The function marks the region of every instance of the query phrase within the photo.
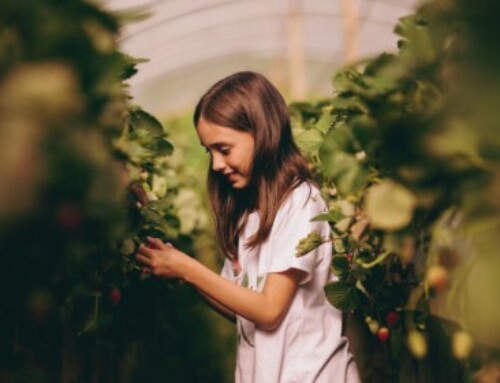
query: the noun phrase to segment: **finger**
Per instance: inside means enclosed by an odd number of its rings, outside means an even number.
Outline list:
[[[152,257],[154,254],[154,249],[151,248],[144,245],[145,244],[140,244],[139,249],[138,247],[138,252],[145,256]]]
[[[153,248],[160,249],[162,248],[164,244],[160,239],[148,236],[146,238],[149,244],[152,245]]]
[[[139,254],[136,254],[135,258],[138,263],[148,268],[151,268],[152,264],[151,263],[151,259],[145,256],[138,253]]]

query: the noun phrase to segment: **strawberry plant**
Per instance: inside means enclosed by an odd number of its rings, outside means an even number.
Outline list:
[[[166,159],[173,151],[167,131],[155,118],[132,103],[125,81],[135,74],[140,61],[119,52],[117,42],[122,24],[138,16],[134,13],[112,14],[94,3],[81,0],[57,1],[7,1],[0,3],[0,138],[0,235],[3,254],[9,254],[0,270],[0,381],[7,382],[59,381],[64,382],[117,381],[126,363],[129,375],[140,374],[142,382],[184,378],[188,381],[217,380],[218,373],[216,363],[197,372],[185,367],[183,361],[211,354],[210,345],[185,344],[184,339],[205,334],[208,323],[197,314],[182,319],[190,328],[186,330],[178,324],[177,308],[193,308],[193,296],[181,289],[174,294],[171,285],[144,278],[135,266],[134,253],[139,243],[149,234],[167,240],[192,253],[191,236],[179,232],[181,223],[173,202],[178,194],[178,181]]]
[[[400,37],[399,52],[357,62],[338,71],[333,77],[335,92],[332,98],[315,104],[299,103],[291,105],[295,134],[328,203],[329,211],[315,218],[329,222],[332,229],[333,256],[332,269],[339,279],[325,287],[326,293],[331,303],[342,311],[360,316],[371,333],[385,340],[386,369],[393,380],[417,379],[414,371],[425,380],[466,379],[459,361],[453,361],[450,334],[461,328],[490,357],[498,356],[498,323],[500,308],[491,298],[497,289],[495,278],[500,269],[496,255],[499,208],[490,195],[496,195],[498,174],[498,131],[495,127],[500,117],[494,108],[487,109],[479,98],[470,97],[471,88],[477,94],[486,93],[493,100],[499,100],[498,92],[485,84],[498,82],[498,77],[482,50],[491,39],[494,16],[483,7],[467,1],[432,1],[421,6],[415,14],[401,19],[394,30]],[[474,362],[473,370],[482,366],[475,355],[467,354]],[[380,334],[381,325],[392,328],[389,340],[385,331]],[[441,370],[433,365],[433,360],[444,366]],[[303,242],[296,251],[301,254]],[[470,345],[462,349],[472,352]],[[480,273],[488,276],[481,280]]]

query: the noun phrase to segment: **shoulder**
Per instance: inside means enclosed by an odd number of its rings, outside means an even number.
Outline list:
[[[302,182],[291,191],[283,202],[277,214],[283,217],[295,213],[303,213],[305,214],[304,218],[310,219],[326,210],[326,204],[317,186],[309,182]],[[314,214],[308,217],[306,215]]]
[[[295,254],[295,248],[299,241],[307,236],[313,231],[317,231],[325,238],[329,236],[330,227],[327,221],[313,221],[314,218],[323,213],[327,212],[327,206],[319,190],[314,184],[308,183],[302,183],[292,190],[281,205],[274,221],[271,236],[273,242],[282,250],[289,250],[290,254]]]
[[[283,206],[290,205],[298,205],[302,204],[307,205],[307,204],[316,205],[324,205],[325,203],[317,186],[309,182],[303,182],[300,184],[291,191],[283,203]]]

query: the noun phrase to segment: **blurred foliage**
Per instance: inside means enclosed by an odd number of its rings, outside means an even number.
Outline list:
[[[225,352],[207,330],[210,325],[188,287],[154,281],[139,274],[133,258],[137,245],[149,234],[171,242],[188,253],[214,252],[205,200],[199,166],[207,164],[202,153],[189,151],[197,137],[189,121],[181,119],[170,123],[192,133],[181,135],[174,151],[167,131],[153,116],[132,105],[123,81],[133,76],[140,61],[118,52],[116,44],[121,24],[134,15],[112,15],[90,2],[45,0],[23,1],[5,0],[0,5],[0,235],[4,258],[0,273],[0,382],[91,382],[222,381],[221,363],[214,361]],[[374,334],[385,355],[385,373],[377,376],[380,380],[415,382],[472,380],[484,383],[498,372],[500,307],[495,295],[499,288],[499,242],[500,146],[499,123],[500,56],[497,46],[500,6],[493,1],[435,0],[420,7],[416,14],[401,19],[395,30],[401,37],[398,54],[386,54],[343,68],[333,76],[334,97],[317,103],[294,103],[291,107],[295,135],[328,202],[329,211],[316,219],[331,223],[334,252],[332,266],[339,279],[325,288],[332,304],[362,318],[364,329]],[[301,243],[299,255],[322,242],[313,234]]]
[[[314,103],[296,103],[291,105],[294,130],[299,146],[309,158],[311,167],[329,205],[329,212],[317,218],[331,223],[334,248],[332,267],[339,279],[327,286],[325,290],[332,304],[346,312],[355,313],[364,319],[366,326],[380,341],[380,349],[385,351],[387,375],[391,381],[469,381],[472,373],[499,357],[500,339],[500,306],[495,294],[499,289],[500,260],[498,256],[500,215],[499,195],[500,157],[499,111],[496,105],[500,102],[498,65],[499,55],[493,40],[498,33],[499,7],[492,2],[437,0],[422,5],[415,14],[401,19],[394,31],[401,37],[398,54],[385,54],[347,66],[333,76],[335,92],[333,98]]]
[[[209,157],[204,148],[200,145],[198,136],[192,120],[192,113],[180,116],[168,118],[165,123],[169,126],[172,139],[176,141],[175,151],[167,160],[168,168],[175,172],[178,183],[179,192],[173,202],[181,222],[180,233],[189,233],[193,239],[193,245],[198,258],[201,262],[217,272],[221,269],[224,258],[217,244],[212,219],[209,218],[210,207],[206,190],[206,179],[209,162]],[[218,340],[212,346],[218,353],[224,373],[219,379],[220,382],[232,382],[234,378],[236,330],[234,324],[207,307],[206,312],[213,326],[212,331]]]
[[[199,139],[192,121],[192,115],[190,113],[181,117],[171,118],[165,123],[169,126],[173,136],[175,136],[176,150],[167,160],[168,167],[175,173],[178,182],[179,192],[173,202],[181,219],[181,227],[180,229],[182,233],[192,233],[196,237],[210,232],[210,238],[213,234],[213,230],[209,216],[209,210],[208,201],[206,193],[206,175],[209,163],[209,158],[206,152],[200,144]]]
[[[92,382],[221,381],[221,371],[209,326],[192,291],[185,287],[146,278],[138,272],[133,258],[136,248],[146,235],[155,235],[193,254],[192,228],[184,228],[178,212],[179,184],[176,173],[166,160],[173,150],[166,130],[154,117],[131,104],[124,81],[137,72],[136,65],[140,62],[119,52],[116,47],[121,23],[133,15],[116,16],[91,3],[79,0],[8,1],[0,3],[0,224],[3,263],[0,274],[0,382]]]

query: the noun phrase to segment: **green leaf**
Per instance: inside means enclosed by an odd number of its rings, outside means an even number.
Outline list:
[[[333,239],[333,248],[334,252],[341,254],[343,254],[347,251],[346,250],[344,242],[344,239],[338,237]]]
[[[300,240],[299,243],[296,247],[296,256],[300,257],[308,253],[316,248],[325,242],[320,233],[316,231],[312,231],[314,232],[309,233],[308,236]]]
[[[353,220],[353,219],[349,217],[345,217],[347,218],[344,218],[335,223],[334,227],[337,232],[346,232],[351,224]]]
[[[429,81],[416,81],[416,86],[410,99],[411,104],[409,106],[411,112],[421,116],[433,116],[441,112],[443,105],[443,95],[436,85],[433,84]]]
[[[340,175],[347,168],[353,164],[352,160],[356,159],[352,156],[340,151],[337,152],[324,150],[324,146],[320,149],[319,155],[321,163],[320,165],[323,172],[326,177],[333,177],[334,179]]]
[[[124,140],[120,140],[117,145],[117,147],[121,152],[125,153],[132,162],[136,164],[140,164],[146,160],[152,158],[154,154],[151,150],[145,147],[138,142],[133,140],[129,140],[125,141]]]
[[[395,33],[400,36],[405,37],[409,37],[409,36],[411,32],[414,28],[417,17],[417,15],[413,14],[412,15],[408,15],[400,18],[394,29],[394,33]]]
[[[163,138],[159,138],[154,141],[153,147],[155,151],[157,156],[164,156],[173,154],[174,148],[171,142]]]
[[[320,150],[321,167],[324,173],[328,177],[332,177],[337,188],[342,195],[348,195],[357,192],[368,183],[368,172],[358,161],[355,156],[342,152],[338,152],[331,154],[325,151]]]
[[[378,75],[375,77],[364,75],[352,69],[339,72],[334,78],[334,86],[341,95],[348,95],[361,96],[362,98],[373,99],[384,95],[394,90],[398,86],[397,76],[389,75]]]
[[[453,167],[458,167],[459,164],[478,162],[479,157],[479,137],[472,127],[462,120],[457,118],[443,123],[439,130],[431,133],[425,138],[425,145],[429,154],[438,158],[447,158]],[[456,166],[454,162],[458,163]]]
[[[247,288],[249,287],[249,278],[247,273],[245,272],[242,279],[241,286]]]
[[[180,220],[178,216],[171,213],[165,215],[165,221],[169,228],[173,228],[177,230],[179,229],[181,225]]]
[[[162,227],[160,227],[152,225],[144,225],[138,232],[138,236],[143,239],[144,239],[148,236],[158,238],[164,241],[167,239],[165,232]]]
[[[164,219],[162,215],[158,212],[154,210],[152,210],[148,208],[144,208],[141,212],[143,218],[145,222],[154,224],[161,225],[164,223]]]
[[[395,29],[395,33],[405,38],[404,44],[402,45],[401,52],[401,57],[405,57],[411,66],[425,65],[429,64],[436,60],[440,50],[442,49],[439,39],[432,39],[436,36],[432,36],[428,27],[429,23],[421,14],[417,14],[401,18]]]
[[[320,113],[320,111],[317,107],[312,105],[312,104],[304,102],[296,102],[289,105],[289,108],[292,114],[297,112],[301,115],[304,120],[307,120],[312,118],[316,119]]]
[[[394,54],[383,53],[377,57],[369,62],[365,68],[364,71],[364,75],[369,76],[375,76],[382,70],[388,66],[388,64],[392,63],[395,59]]]
[[[329,302],[338,309],[345,312],[349,312],[354,310],[358,308],[358,301],[356,292],[354,288],[350,286],[346,283],[341,281],[337,281],[327,284],[324,289],[325,294]]]
[[[331,105],[335,111],[344,111],[353,112],[368,113],[369,111],[367,106],[359,97],[350,95],[351,96],[345,96],[339,95],[341,96],[336,97],[331,101]]]
[[[332,267],[334,272],[337,276],[342,277],[345,275],[349,272],[349,262],[346,256],[342,255],[334,255],[332,259]]]
[[[119,250],[120,254],[125,255],[129,255],[133,253],[135,251],[136,247],[136,246],[133,240],[129,239],[125,239],[121,244]]]
[[[409,224],[412,218],[414,209],[417,203],[416,197],[407,189],[401,185],[391,180],[383,180],[385,181],[371,187],[367,194],[365,204],[365,210],[368,219],[373,227],[391,231],[397,230]]]
[[[338,200],[330,202],[329,207],[331,212],[332,211],[338,211],[342,214],[342,218],[346,217],[350,217],[354,216],[356,209],[355,205],[351,202],[347,200],[343,199],[345,200]]]
[[[374,77],[365,77],[365,82],[368,87],[368,90],[365,95],[373,98],[374,97],[382,96],[394,91],[398,84],[394,79],[390,77],[380,76]]]
[[[336,73],[333,79],[333,85],[336,90],[340,93],[352,91],[361,91],[365,86],[363,79],[363,75],[355,70],[351,69],[347,69]]]
[[[331,211],[329,212],[320,214],[314,217],[311,221],[314,222],[322,221],[326,221],[334,223],[338,221],[343,218],[344,218],[343,214],[339,211]]]
[[[335,128],[331,130],[326,136],[320,150],[324,152],[331,152],[342,151],[350,153],[356,153],[359,146],[354,137],[351,130],[345,123],[342,122],[335,125]]]
[[[339,175],[336,180],[335,183],[339,191],[343,195],[350,195],[355,193],[362,189],[367,184],[368,180],[368,171],[365,167],[358,163],[354,157],[354,162],[351,158],[350,163],[351,161],[352,165]]]
[[[173,207],[172,202],[165,199],[161,199],[157,200],[149,201],[146,207],[147,208],[156,212],[163,216],[172,211]]]
[[[155,138],[159,138],[164,135],[163,127],[159,121],[155,117],[141,109],[135,109],[130,114],[130,120],[129,125],[131,130],[140,142],[148,142]]]
[[[379,132],[377,129],[377,124],[376,120],[368,116],[364,115],[365,116],[361,116],[353,118],[350,123],[351,130],[354,136],[361,146],[366,152],[371,152],[370,148],[371,149],[377,144],[378,140],[377,140]]]
[[[321,117],[317,122],[315,126],[317,130],[324,134],[328,132],[332,126],[336,118],[332,115],[330,110],[327,110],[329,111],[323,113]]]
[[[322,144],[324,139],[323,135],[319,130],[315,129],[309,129],[297,135],[296,140],[297,144],[301,150],[303,152],[307,154],[312,153],[318,150],[318,149]]]

